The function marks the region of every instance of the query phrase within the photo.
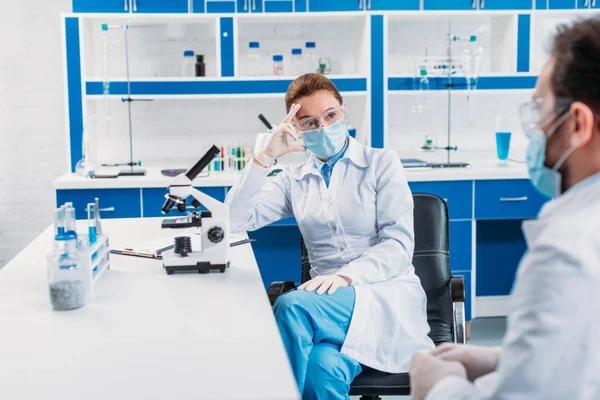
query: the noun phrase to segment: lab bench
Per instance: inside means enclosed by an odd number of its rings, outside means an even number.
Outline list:
[[[536,191],[529,180],[524,166],[500,167],[494,163],[474,162],[471,168],[458,170],[407,171],[406,175],[412,192],[431,193],[443,198],[448,206],[450,222],[450,253],[452,273],[465,276],[467,295],[467,318],[505,314],[508,300],[519,261],[526,248],[521,231],[522,220],[536,217],[540,209],[547,199]],[[147,176],[122,178],[112,180],[88,179],[68,174],[55,181],[57,205],[71,200],[78,211],[77,218],[85,218],[85,205],[97,197],[101,200],[102,218],[130,218],[159,216],[169,179],[160,175],[159,171],[149,168]],[[289,218],[248,234],[257,241],[252,244],[265,287],[273,281],[289,280],[299,282],[301,270],[300,232],[294,218]],[[222,172],[194,180],[194,186],[218,200],[223,201],[229,188],[235,184],[238,174]]]

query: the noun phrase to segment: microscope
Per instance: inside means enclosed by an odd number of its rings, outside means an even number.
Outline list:
[[[175,272],[194,271],[201,273],[208,273],[212,270],[217,270],[223,273],[229,265],[229,210],[227,205],[192,187],[193,179],[221,152],[214,144],[205,155],[188,171],[173,178],[169,187],[169,192],[165,196],[166,200],[161,211],[165,215],[176,205],[179,212],[187,211],[187,199],[192,195],[191,205],[195,211],[188,213],[185,217],[164,219],[162,223],[162,229],[179,229],[196,228],[201,234],[201,249],[192,249],[192,241],[190,236],[179,236],[175,238],[174,248],[162,253],[163,266],[169,275]],[[208,210],[200,212],[199,208],[203,204]]]

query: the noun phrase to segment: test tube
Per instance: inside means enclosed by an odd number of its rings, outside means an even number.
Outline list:
[[[62,206],[56,209],[55,210],[54,214],[55,232],[55,238],[58,239],[62,238],[65,232],[64,217],[64,206]]]
[[[240,170],[242,169],[241,162],[241,149],[239,145],[237,147],[237,169]]]
[[[99,202],[99,198],[95,198],[94,207],[94,217],[96,229],[96,231],[98,235],[102,235],[101,219],[100,214]]]
[[[235,147],[236,146],[232,145],[230,154],[231,154],[230,158],[230,162],[233,170],[236,171],[237,171],[235,160]]]
[[[242,169],[244,169],[246,165],[246,153],[245,146],[242,150]]]
[[[221,147],[220,159],[221,161],[221,170],[224,171],[225,169],[225,152],[224,147]]]
[[[75,214],[75,210],[71,203],[65,203],[65,233],[69,236],[76,238],[76,229],[75,225],[76,221]]]
[[[96,224],[95,215],[93,215],[92,214],[92,209],[94,209],[94,214],[95,214],[95,204],[89,202],[87,210],[88,222],[88,237],[90,245],[95,243],[97,239],[97,235]]]

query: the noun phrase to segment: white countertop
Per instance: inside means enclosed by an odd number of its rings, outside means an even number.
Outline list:
[[[483,151],[465,151],[461,152],[452,152],[451,161],[468,162],[471,166],[467,168],[405,169],[408,182],[474,180],[521,179],[528,179],[528,172],[525,164],[511,161],[504,165],[499,164],[495,152]],[[94,179],[86,178],[73,174],[66,174],[55,180],[55,189],[132,188],[168,187],[171,178],[161,175],[161,168],[155,167],[146,167],[147,172],[146,176],[132,177],[122,177],[110,179]],[[219,172],[211,171],[210,176],[194,179],[194,186],[205,187],[233,186],[240,172]],[[431,153],[420,152],[416,153],[399,153],[401,158],[416,158],[425,160],[429,162],[442,162],[446,160],[446,152],[437,152]],[[273,168],[282,168],[281,164]]]
[[[52,232],[49,228],[0,271],[0,391],[2,398],[25,400],[43,399],[54,400],[187,399],[298,399],[299,395],[251,247],[244,245],[232,248],[231,266],[225,273],[165,275],[161,261],[115,255],[111,256],[111,269],[105,272],[96,285],[94,299],[81,309],[63,312],[51,311],[46,272],[46,254],[51,250]],[[172,235],[168,230],[160,230],[160,219],[103,220],[104,231],[109,233],[112,246],[116,248]]]

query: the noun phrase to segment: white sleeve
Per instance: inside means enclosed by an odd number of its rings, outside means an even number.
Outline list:
[[[486,399],[514,399],[553,398],[558,399],[581,398],[571,390],[577,390],[578,375],[588,354],[586,350],[579,347],[585,342],[589,329],[583,310],[590,305],[589,296],[599,289],[593,286],[597,280],[586,274],[583,259],[595,266],[597,259],[585,257],[589,250],[570,239],[563,226],[563,235],[553,230],[553,237],[537,241],[523,259],[512,295],[511,310],[507,323],[508,329],[504,339],[503,349],[492,386],[482,378],[475,383]]]
[[[444,379],[435,386],[427,400],[449,399],[454,400],[470,399],[493,400],[547,399],[570,399],[581,398],[586,385],[578,383],[583,375],[590,377],[590,371],[586,369],[586,360],[594,350],[587,346],[591,339],[588,321],[581,313],[590,303],[590,293],[597,291],[597,279],[586,272],[583,260],[596,268],[599,261],[593,253],[593,244],[583,245],[572,240],[563,230],[563,236],[537,241],[525,256],[520,266],[517,281],[512,296],[511,312],[508,321],[508,330],[505,336],[502,353],[496,371],[477,380],[472,384],[466,381]]]
[[[230,215],[230,225],[233,232],[252,231],[282,219],[292,216],[289,199],[285,187],[285,172],[281,172],[275,177],[267,180],[269,169],[258,166],[251,161],[244,169],[237,181],[227,194],[225,202],[229,207]]]
[[[425,400],[478,400],[482,399],[481,394],[473,384],[465,379],[457,376],[451,376],[443,379],[436,384],[427,396]]]
[[[411,266],[414,248],[413,205],[412,195],[399,158],[393,149],[383,153],[375,171],[377,179],[376,208],[378,239],[377,244],[364,252],[362,256],[341,268],[336,274],[349,277],[353,284],[364,284],[385,281],[402,274]]]

